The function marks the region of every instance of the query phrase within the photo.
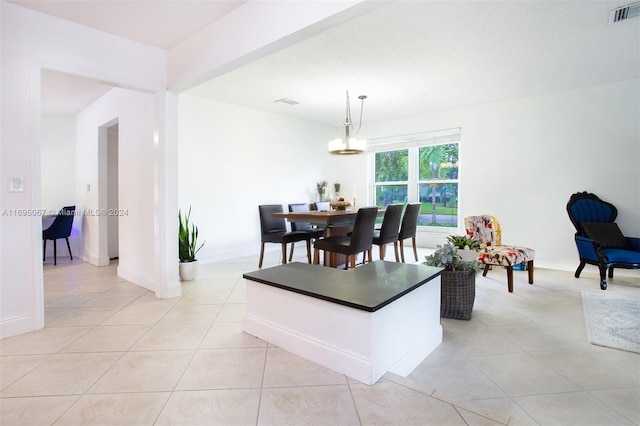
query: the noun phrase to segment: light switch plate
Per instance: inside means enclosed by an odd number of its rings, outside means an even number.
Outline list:
[[[24,192],[23,176],[10,176],[9,181],[9,191],[12,192]]]

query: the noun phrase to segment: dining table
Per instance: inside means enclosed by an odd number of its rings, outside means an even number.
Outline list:
[[[351,231],[357,215],[358,211],[354,209],[347,209],[343,210],[313,210],[301,212],[287,212],[273,213],[271,217],[278,218],[283,218],[290,222],[302,222],[309,223],[323,229],[323,233],[324,237],[336,235],[345,235]],[[330,266],[335,267],[342,263],[346,260],[344,255],[337,255],[338,264],[330,264]],[[385,209],[378,209],[378,217],[384,216]]]
[[[312,211],[296,212],[289,212],[273,213],[271,217],[278,218],[283,218],[290,222],[304,222],[324,228],[327,232],[331,227],[350,226],[354,223],[357,214],[357,210],[310,210]]]

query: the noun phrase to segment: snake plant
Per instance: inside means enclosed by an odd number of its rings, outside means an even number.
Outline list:
[[[199,250],[204,246],[204,241],[199,247],[197,246],[198,232],[198,228],[192,223],[190,223],[190,219],[191,207],[190,207],[187,215],[183,216],[179,210],[178,216],[179,220],[179,262],[192,262],[197,260],[195,256]]]

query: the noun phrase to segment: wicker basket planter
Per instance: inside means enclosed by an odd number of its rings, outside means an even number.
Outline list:
[[[440,313],[441,317],[448,318],[466,320],[470,321],[475,298],[475,282],[476,272],[472,270],[468,271],[444,271],[441,275],[441,304]]]

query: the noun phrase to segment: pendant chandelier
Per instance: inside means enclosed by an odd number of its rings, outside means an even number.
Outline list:
[[[361,100],[360,122],[358,128],[355,132],[355,137],[351,137],[352,124],[350,108],[350,100],[348,91],[346,91],[346,118],[344,123],[345,129],[345,136],[341,140],[340,138],[329,141],[328,145],[329,153],[337,155],[342,155],[359,154],[366,151],[366,140],[356,138],[362,123],[362,116],[364,100],[368,97],[364,95],[361,95],[357,98]]]

